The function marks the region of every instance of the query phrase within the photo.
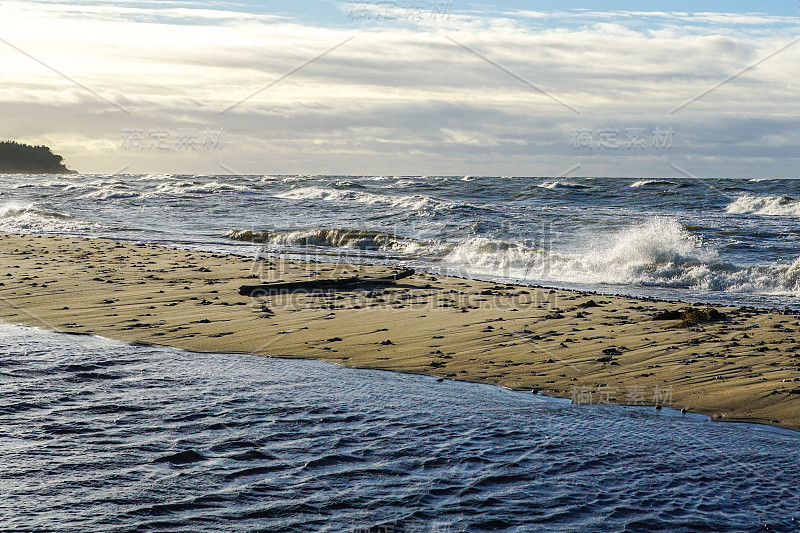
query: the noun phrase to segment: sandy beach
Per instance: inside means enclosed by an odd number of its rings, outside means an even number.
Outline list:
[[[717,307],[718,316],[699,306],[693,320],[680,320],[689,304],[507,285],[420,273],[388,286],[362,286],[324,293],[306,292],[256,297],[240,296],[240,285],[356,276],[377,277],[398,272],[388,267],[315,263],[271,258],[259,260],[239,256],[161,248],[104,240],[59,236],[0,234],[0,320],[74,334],[96,335],[117,340],[203,352],[250,353],[268,356],[320,359],[347,366],[409,372],[538,392],[586,404],[662,405],[702,413],[719,420],[756,422],[800,430],[800,346],[794,337],[800,324],[799,316],[749,308]]]

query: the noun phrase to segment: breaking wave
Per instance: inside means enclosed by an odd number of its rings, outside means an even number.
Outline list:
[[[444,273],[465,277],[481,276],[495,279],[529,282],[558,282],[574,284],[630,285],[784,296],[800,296],[800,258],[791,263],[782,263],[739,266],[719,259],[719,254],[688,227],[671,218],[654,218],[642,223],[596,239],[582,248],[555,251],[532,240],[507,240],[476,235],[458,242],[431,239],[417,240],[382,231],[340,229],[315,229],[278,232],[241,230],[231,230],[226,235],[229,239],[278,246],[308,246],[397,253],[399,258],[417,261]]]
[[[407,195],[393,196],[353,190],[344,190],[314,186],[300,187],[278,193],[274,196],[279,198],[299,200],[318,200],[338,202],[352,202],[366,204],[380,204],[412,211],[423,212],[430,212],[451,206],[450,204],[425,195]]]
[[[674,182],[666,180],[656,179],[643,179],[634,182],[628,187],[632,188],[636,188],[653,185],[674,185]]]
[[[689,180],[680,177],[588,178],[577,176],[542,176],[513,179],[464,175],[450,177],[309,175],[86,174],[57,176],[13,175],[0,179],[0,230],[22,233],[62,233],[97,235],[171,243],[198,242],[215,248],[227,230],[229,239],[260,243],[273,250],[306,251],[328,261],[333,260],[400,261],[420,269],[473,277],[546,284],[689,299],[699,295],[752,302],[775,301],[798,307],[800,262],[796,245],[800,238],[792,223],[800,220],[800,181],[708,179]],[[550,228],[552,246],[538,239],[544,228]],[[226,250],[236,246],[229,240]]]
[[[569,182],[552,181],[539,184],[538,187],[552,190],[559,189],[585,189],[589,188],[588,186]]]
[[[101,227],[96,224],[78,220],[69,214],[49,209],[35,202],[24,205],[12,202],[0,206],[0,228],[6,231],[14,232],[18,231],[65,232],[90,231]]]
[[[597,239],[594,243],[582,250],[556,252],[535,246],[528,242],[507,243],[502,241],[490,241],[482,237],[476,237],[458,246],[445,258],[447,262],[478,267],[486,273],[504,271],[505,277],[581,283],[673,283],[679,275],[680,270],[699,266],[714,260],[716,253],[710,250],[705,250],[700,239],[684,229],[675,220],[655,218],[642,225],[626,229],[607,237]]]
[[[83,196],[84,199],[106,200],[109,199],[118,199],[135,198],[141,196],[141,193],[135,191],[129,190],[101,189],[102,190],[93,191]]]
[[[328,229],[316,229],[285,232],[278,232],[239,230],[233,229],[226,234],[227,238],[238,241],[287,246],[316,246],[385,251],[398,248],[404,246],[404,240],[400,237],[389,233],[366,230]]]
[[[66,190],[79,189],[89,189],[81,197],[82,199],[101,200],[135,198],[139,197],[150,198],[175,197],[197,195],[207,195],[219,193],[247,191],[251,190],[250,186],[216,181],[204,182],[170,178],[160,183],[156,183],[160,178],[156,176],[148,176],[147,179],[139,179],[140,184],[118,180],[97,180],[84,184],[70,184]]]
[[[192,183],[183,189],[184,192],[196,194],[211,194],[223,192],[229,192],[246,191],[251,188],[246,185],[238,185],[213,181],[208,183]]]
[[[582,250],[566,251],[547,250],[530,243],[495,241],[482,237],[474,237],[456,246],[443,258],[443,262],[460,274],[490,276],[512,280],[614,285],[655,286],[710,291],[792,296],[800,296],[800,258],[789,264],[781,263],[741,267],[719,259],[716,251],[706,246],[701,239],[672,219],[654,218],[643,224],[623,230],[599,240]]]
[[[759,196],[745,195],[738,198],[726,208],[726,212],[733,214],[751,214],[764,215],[787,216],[800,216],[800,201],[787,196]]]

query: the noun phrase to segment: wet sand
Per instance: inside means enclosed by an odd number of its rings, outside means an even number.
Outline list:
[[[683,324],[678,318],[653,320],[660,313],[686,310],[688,304],[500,284],[418,273],[391,286],[362,287],[325,293],[295,293],[254,298],[238,295],[239,285],[282,280],[288,282],[322,278],[387,275],[397,271],[390,268],[306,262],[269,258],[261,260],[230,255],[150,247],[99,239],[0,233],[0,320],[75,334],[90,334],[129,342],[199,351],[320,359],[352,367],[402,371],[541,392],[586,404],[662,405],[706,414],[717,420],[765,423],[800,430],[800,342],[800,316],[749,308],[715,307],[726,319]]]

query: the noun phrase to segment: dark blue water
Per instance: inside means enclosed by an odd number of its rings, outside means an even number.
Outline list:
[[[800,307],[800,180],[575,178],[513,177],[256,176],[128,175],[25,176],[0,176],[0,231],[79,234],[245,254],[280,254],[338,262],[383,262],[459,276],[654,297],[770,307]]]
[[[380,530],[442,532],[621,531],[765,531],[800,531],[800,434],[749,425],[720,424],[668,410],[576,405],[491,387],[385,372],[347,369],[320,362],[271,359],[240,355],[200,354],[125,345],[97,338],[69,336],[2,324],[0,332],[0,531],[64,532],[151,531],[219,532],[242,531],[296,532]]]

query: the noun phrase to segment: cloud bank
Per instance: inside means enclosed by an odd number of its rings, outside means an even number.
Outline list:
[[[129,5],[14,2],[1,4],[0,56],[5,74],[0,91],[1,137],[50,145],[82,172],[260,173],[542,175],[646,176],[693,175],[704,176],[797,177],[799,147],[796,97],[800,75],[800,19],[734,13],[465,11],[376,11],[377,3],[339,5],[340,19],[311,23],[286,15],[256,14],[187,2],[158,8],[148,4]]]

